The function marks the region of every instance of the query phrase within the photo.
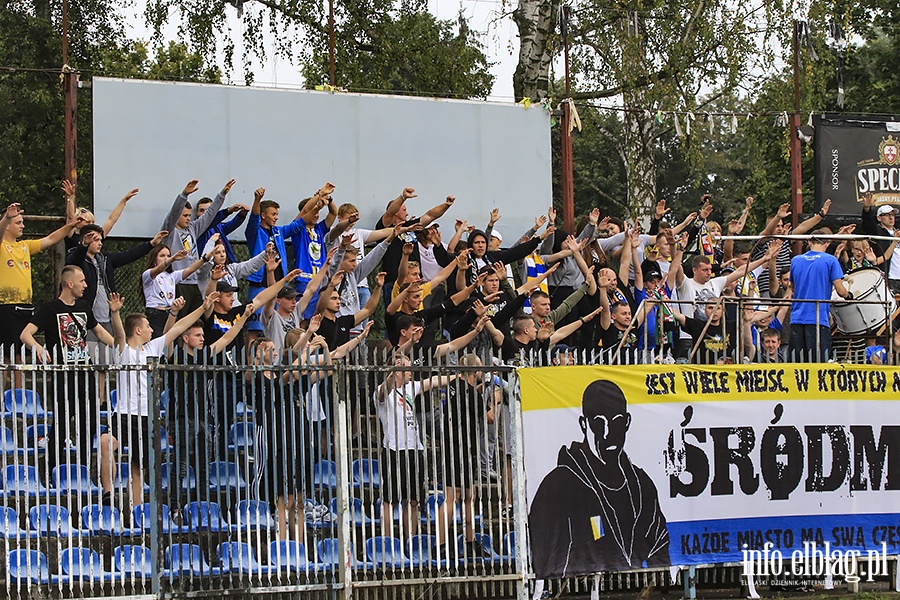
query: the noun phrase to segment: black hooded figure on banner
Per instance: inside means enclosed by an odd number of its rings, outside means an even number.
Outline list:
[[[534,571],[538,578],[556,578],[646,567],[656,568],[670,565],[669,547],[670,541],[665,518],[660,509],[656,487],[644,470],[633,465],[623,448],[631,419],[624,394],[614,382],[602,380],[590,383],[584,391],[579,423],[584,434],[584,440],[561,448],[558,455],[558,466],[545,476],[532,500],[529,518]]]

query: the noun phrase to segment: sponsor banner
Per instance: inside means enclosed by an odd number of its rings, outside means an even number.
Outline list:
[[[832,552],[900,554],[900,368],[830,364],[796,364],[788,365],[636,365],[625,367],[552,367],[520,370],[531,551],[537,577],[556,577],[674,565],[711,564],[746,560],[748,551],[778,550],[788,561],[793,553],[828,548]]]
[[[877,205],[886,204],[900,204],[900,121],[900,117],[887,117],[883,120],[859,119],[823,116],[814,118],[815,134],[814,141],[815,161],[816,198],[818,207],[827,199],[832,199],[830,215],[859,215],[863,196],[871,192]]]

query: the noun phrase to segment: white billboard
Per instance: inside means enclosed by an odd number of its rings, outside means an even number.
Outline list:
[[[533,217],[546,211],[551,201],[550,115],[541,108],[466,101],[130,80],[97,78],[93,79],[94,204],[98,222],[102,222],[122,196],[133,187],[141,188],[114,229],[112,235],[149,237],[156,233],[176,196],[190,179],[199,179],[200,190],[191,200],[214,195],[230,177],[238,180],[225,202],[251,204],[255,188],[266,187],[266,198],[280,202],[282,225],[295,216],[297,203],[329,180],[336,185],[335,201],[355,203],[361,211],[361,227],[372,227],[388,202],[407,186],[416,188],[419,197],[407,203],[410,215],[420,215],[450,194],[458,199],[443,221],[444,242],[451,238],[453,219],[465,219],[480,228],[486,227],[491,208],[498,207],[503,215],[497,226],[507,244],[533,225]],[[231,237],[243,240],[243,227]]]

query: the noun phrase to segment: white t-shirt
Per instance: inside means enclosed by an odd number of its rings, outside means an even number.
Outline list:
[[[286,317],[280,315],[277,309],[273,311],[271,317],[267,318],[264,311],[261,314],[261,318],[265,336],[272,340],[276,348],[276,364],[280,364],[281,355],[284,349],[284,342],[286,334],[290,330],[298,328],[303,319],[303,316],[299,303],[293,312]]]
[[[438,263],[434,255],[434,245],[425,246],[420,243],[418,245],[420,260],[420,268],[422,277],[425,281],[429,281],[435,278],[441,270],[442,268]]]
[[[384,435],[383,440],[383,447],[392,450],[424,450],[424,446],[421,441],[414,409],[414,399],[421,391],[421,382],[412,381],[406,384],[403,388],[393,389],[385,393],[384,402],[378,402],[376,391],[376,404],[377,414],[381,422]]]
[[[142,273],[141,279],[145,297],[145,305],[147,308],[160,309],[168,309],[175,298],[175,286],[183,281],[183,271],[179,270],[169,273],[165,271],[161,273],[154,278],[149,277],[151,270],[148,269]]]
[[[694,302],[694,318],[706,320],[705,310],[704,305],[706,300],[719,297],[724,289],[727,277],[726,275],[709,279],[705,284],[699,284],[691,278],[685,278],[682,284],[678,288],[677,292],[679,300],[690,301]],[[686,315],[690,316],[685,310],[685,305],[681,305],[680,311]]]
[[[320,382],[315,382],[310,388],[306,397],[305,407],[307,420],[312,423],[315,423],[326,420],[326,412],[323,406],[319,391]]]
[[[148,416],[148,378],[146,372],[138,371],[119,371],[117,375],[117,413],[135,415]],[[134,365],[145,365],[149,357],[162,357],[166,347],[165,336],[161,336],[150,341],[138,349],[134,349],[126,344],[124,348],[116,353],[116,364],[121,366]]]

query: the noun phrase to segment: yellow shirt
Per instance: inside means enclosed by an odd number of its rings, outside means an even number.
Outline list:
[[[419,285],[422,292],[422,299],[423,299],[430,295],[431,291],[432,291],[430,282],[426,282]],[[399,282],[395,282],[394,286],[392,290],[392,300],[398,296],[400,292],[400,287]]]
[[[32,282],[31,255],[41,251],[41,239],[31,239],[12,243],[4,240],[0,240],[0,304],[31,304],[33,295]]]

